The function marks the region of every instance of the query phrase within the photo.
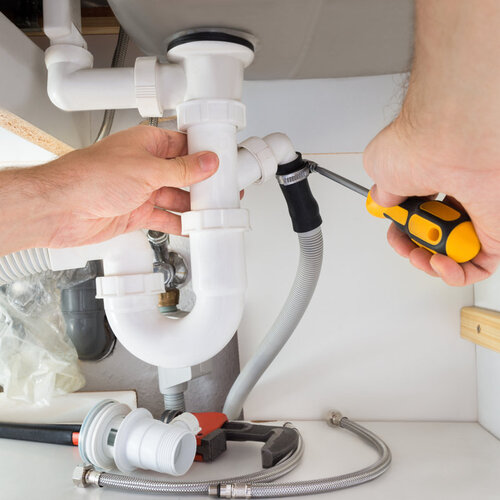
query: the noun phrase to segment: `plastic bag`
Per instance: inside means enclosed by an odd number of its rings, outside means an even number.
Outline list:
[[[57,285],[61,274],[48,272],[11,283],[0,288],[0,384],[8,398],[44,405],[49,404],[51,397],[75,391],[83,387],[85,381],[79,369],[76,350],[66,335],[65,327],[60,309],[60,292]]]

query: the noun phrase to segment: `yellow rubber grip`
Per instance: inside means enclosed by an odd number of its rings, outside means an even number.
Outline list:
[[[374,202],[370,191],[367,196],[366,207],[369,213],[377,217],[390,219],[408,236],[418,245],[434,253],[439,253],[448,256],[459,263],[467,262],[476,257],[480,250],[481,246],[473,225],[467,213],[440,201],[415,197],[409,198],[399,205],[391,207],[383,207]]]

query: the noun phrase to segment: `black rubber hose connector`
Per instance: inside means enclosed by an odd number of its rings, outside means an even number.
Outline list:
[[[292,221],[293,229],[296,233],[302,233],[310,231],[320,226],[322,222],[318,205],[311,191],[307,178],[296,183],[289,185],[284,185],[280,184],[280,187],[287,203],[290,216]],[[277,176],[290,174],[298,171],[306,167],[306,163],[302,158],[301,154],[297,152],[297,158],[291,162],[277,166]]]

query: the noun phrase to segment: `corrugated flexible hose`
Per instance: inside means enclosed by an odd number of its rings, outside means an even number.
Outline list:
[[[252,389],[292,335],[306,310],[314,293],[321,269],[323,256],[323,242],[321,226],[305,233],[298,233],[300,252],[299,264],[293,284],[285,303],[276,319],[255,353],[245,366],[234,383],[226,399],[223,411],[230,419],[238,419],[244,403]]]
[[[32,249],[23,250],[0,257],[0,286],[34,274],[50,270],[50,261],[47,248],[36,248]]]

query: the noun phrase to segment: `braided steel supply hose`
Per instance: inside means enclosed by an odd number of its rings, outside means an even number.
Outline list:
[[[304,447],[302,438],[299,439],[299,446],[295,452],[271,469],[262,470],[256,473],[225,479],[196,482],[171,482],[147,479],[131,476],[125,476],[91,470],[87,471],[82,486],[87,486],[91,485],[135,492],[168,495],[198,495],[213,496],[221,498],[275,498],[326,493],[365,483],[378,477],[388,469],[391,461],[391,453],[387,445],[371,431],[347,418],[335,413],[329,417],[329,423],[347,430],[361,438],[374,448],[379,455],[378,460],[371,465],[351,473],[320,479],[283,483],[272,483],[277,479],[294,469],[298,464],[303,454]]]

